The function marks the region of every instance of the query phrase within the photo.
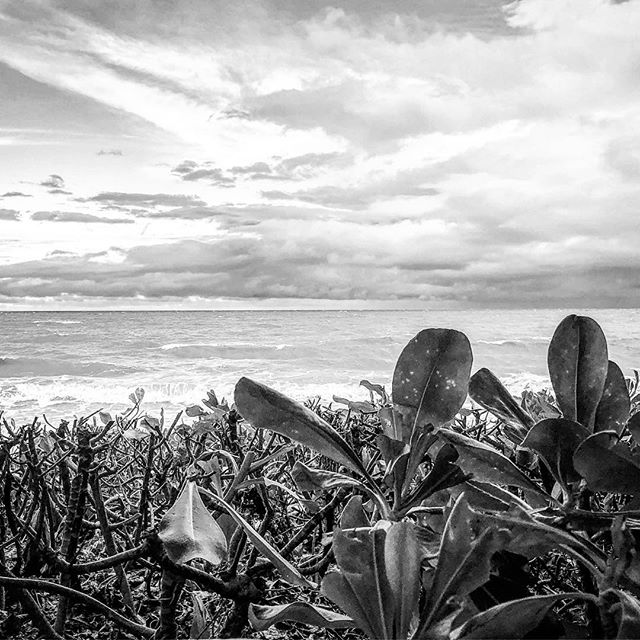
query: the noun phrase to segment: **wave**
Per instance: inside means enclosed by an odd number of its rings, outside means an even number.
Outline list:
[[[73,320],[59,320],[47,319],[45,320],[33,320],[31,324],[61,324],[66,325],[83,324],[83,321]]]
[[[285,344],[269,345],[258,345],[247,343],[226,344],[214,343],[172,343],[161,345],[160,349],[169,353],[173,357],[189,359],[216,358],[220,359],[239,360],[290,359],[295,349],[292,345]]]
[[[118,366],[110,363],[96,362],[82,362],[63,360],[13,357],[2,357],[0,361],[0,378],[16,378],[29,376],[38,377],[72,376],[95,377],[115,377],[133,373],[140,370],[130,367]]]

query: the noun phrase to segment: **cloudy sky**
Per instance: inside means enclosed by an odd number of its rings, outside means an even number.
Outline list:
[[[616,3],[605,0],[304,0],[0,0],[0,308],[263,308],[638,306],[640,299],[640,0]]]

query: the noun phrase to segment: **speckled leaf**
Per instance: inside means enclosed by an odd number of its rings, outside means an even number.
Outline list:
[[[609,361],[603,393],[596,410],[595,423],[595,431],[613,430],[620,434],[628,420],[631,406],[628,390],[624,375],[621,370],[615,362]]]
[[[325,421],[309,409],[265,385],[243,377],[238,382],[235,388],[235,402],[238,412],[255,427],[268,429],[309,447],[367,478],[369,477],[362,463],[352,449],[337,432]]]
[[[589,429],[593,430],[597,406],[602,396],[608,369],[608,359],[606,339],[598,323],[586,316],[568,315],[556,328],[548,349],[548,364],[550,376],[556,399],[564,417],[582,424]]]
[[[227,550],[227,542],[224,532],[205,506],[194,482],[187,482],[184,488],[172,506],[164,515],[159,525],[158,535],[169,558],[177,563],[184,563],[195,558],[201,558],[215,565],[219,564],[226,558]]]
[[[403,440],[407,441],[416,426],[432,425],[438,427],[452,419],[462,406],[467,396],[469,378],[472,362],[472,353],[470,344],[465,334],[451,329],[427,329],[420,332],[405,346],[398,359],[393,376],[392,397],[394,405],[404,424],[411,427],[404,430]]]

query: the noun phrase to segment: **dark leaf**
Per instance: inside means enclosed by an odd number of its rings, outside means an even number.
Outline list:
[[[335,629],[347,628],[357,626],[351,618],[322,607],[304,602],[293,602],[293,603],[271,606],[258,605],[253,603],[249,605],[249,622],[256,631],[263,631],[276,623],[288,621],[326,628]]]
[[[596,410],[595,423],[595,431],[613,430],[620,434],[628,420],[631,406],[629,395],[624,375],[616,363],[609,361],[608,366],[604,389],[599,403]]]
[[[197,405],[193,405],[186,408],[185,412],[188,417],[197,417],[202,415],[206,412],[199,406]]]
[[[606,339],[599,325],[591,318],[584,316],[569,315],[559,324],[550,343],[548,353],[548,364],[550,376],[556,399],[564,417],[582,424],[589,429],[593,430],[597,406],[602,396],[608,369],[608,360]]]
[[[451,640],[508,640],[512,638],[522,638],[537,627],[552,607],[562,600],[594,598],[582,593],[565,593],[540,596],[534,596],[502,603],[492,607],[473,616],[460,627],[454,630]]]
[[[627,427],[633,438],[636,444],[640,444],[640,412],[637,412],[628,419]]]
[[[619,493],[635,494],[640,492],[640,457],[632,452],[626,443],[622,442],[614,431],[602,431],[592,435],[581,444],[574,455],[574,465],[576,469],[585,479],[589,488],[593,491],[605,491]]]
[[[405,347],[398,358],[393,377],[392,397],[394,405],[402,417],[404,426],[403,439],[407,442],[416,426],[431,426],[438,427],[452,419],[462,406],[467,396],[469,377],[472,361],[472,353],[469,341],[463,333],[447,329],[426,329],[417,334]]]
[[[469,395],[475,402],[497,417],[521,431],[523,438],[528,429],[533,425],[533,420],[528,414],[518,403],[495,375],[489,369],[481,368],[471,378],[469,384]]]
[[[350,487],[364,488],[363,483],[358,480],[342,474],[321,469],[309,467],[300,461],[296,461],[291,471],[291,475],[296,484],[301,491],[306,491],[329,490],[347,486]]]
[[[460,456],[457,463],[466,473],[472,474],[473,478],[481,481],[490,482],[502,485],[512,485],[549,497],[506,457],[492,447],[451,430],[443,429],[438,434],[442,439],[455,447]]]
[[[637,599],[618,589],[609,589],[601,593],[601,600],[608,605],[608,614],[613,617],[618,627],[615,638],[629,640],[640,638],[640,604]]]
[[[301,444],[305,445],[368,478],[370,477],[356,454],[338,433],[326,422],[310,410],[280,393],[264,385],[244,377],[238,381],[235,390],[235,402],[238,412],[256,428],[265,428],[290,438]]]
[[[561,418],[543,420],[532,427],[521,446],[534,450],[544,460],[553,476],[562,486],[581,479],[574,467],[573,456],[578,447],[590,434],[589,429],[576,422]]]
[[[353,528],[366,527],[371,526],[362,505],[362,496],[352,496],[343,509],[340,519],[340,528],[344,530]]]

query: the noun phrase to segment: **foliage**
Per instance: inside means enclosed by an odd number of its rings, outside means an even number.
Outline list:
[[[0,515],[0,633],[3,637],[109,635],[115,625],[124,637],[231,637],[270,634],[272,625],[292,637],[308,637],[308,626],[324,629],[318,637],[377,638],[405,640],[534,637],[588,637],[627,638],[640,637],[640,563],[636,539],[640,523],[640,400],[637,375],[629,381],[609,358],[604,333],[592,318],[570,315],[559,324],[549,345],[548,362],[552,391],[513,397],[493,373],[483,368],[471,375],[472,351],[466,335],[450,329],[425,329],[406,345],[395,368],[391,392],[364,379],[370,403],[334,397],[335,405],[302,405],[259,382],[241,378],[231,407],[210,392],[202,404],[190,406],[170,424],[144,413],[142,389],[131,394],[132,408],[120,417],[102,413],[56,427],[37,421],[20,429],[5,418],[0,440],[3,509]]]

